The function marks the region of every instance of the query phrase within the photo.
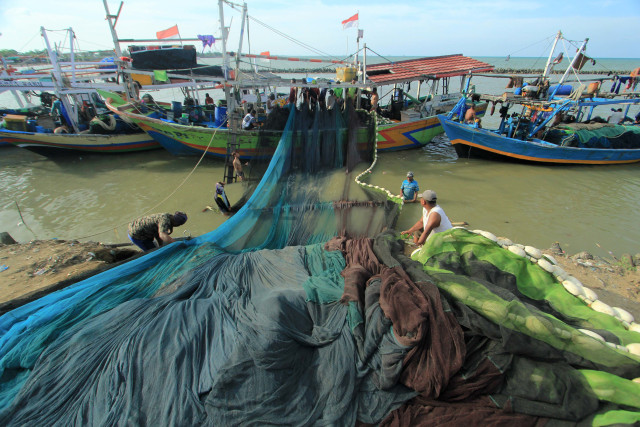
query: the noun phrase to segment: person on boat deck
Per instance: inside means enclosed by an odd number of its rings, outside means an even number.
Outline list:
[[[333,89],[330,89],[326,100],[326,106],[327,110],[332,110],[335,106],[337,98],[335,94]]]
[[[403,200],[407,203],[412,203],[417,201],[417,197],[419,192],[419,187],[418,182],[414,180],[414,174],[410,170],[407,174],[407,178],[402,182],[401,187],[401,193]]]
[[[257,114],[255,110],[252,110],[243,118],[242,127],[245,130],[250,130],[255,128],[257,123],[256,114]]]
[[[276,105],[275,98],[275,94],[271,93],[268,97],[265,106],[265,111],[268,116],[271,112],[272,112]]]
[[[621,107],[617,109],[612,109],[613,113],[608,119],[608,122],[614,124],[619,124],[624,120],[625,116]]]
[[[54,95],[52,99],[53,99],[51,107],[51,114],[55,120],[60,122],[60,126],[56,127],[53,132],[56,134],[69,133],[71,128],[70,124],[66,120],[62,112],[63,105],[61,101],[58,97]]]
[[[298,92],[296,85],[295,87],[296,80],[292,78],[291,82],[292,86],[291,85],[288,101],[289,104],[293,104],[295,107],[297,100],[297,94],[298,96],[297,90]]]
[[[401,232],[401,234],[413,234],[413,242],[418,245],[423,245],[433,234],[445,231],[452,228],[452,224],[442,208],[437,203],[437,196],[435,191],[427,190],[420,195],[420,202],[423,208],[422,217],[418,220],[414,226],[407,230]]]
[[[319,106],[323,111],[327,108],[326,102],[327,98],[327,94],[328,88],[327,89],[326,87],[321,89],[319,94],[318,101]]]
[[[372,90],[372,94],[370,99],[371,105],[370,111],[372,112],[376,112],[378,108],[379,98],[376,87],[375,86]]]
[[[155,248],[154,239],[160,247],[175,241],[171,236],[174,227],[180,226],[186,223],[188,214],[178,211],[173,214],[165,213],[153,214],[139,218],[131,222],[128,227],[128,236],[130,240],[144,251]]]
[[[205,96],[205,105],[214,105],[214,99],[211,97],[210,97],[209,93],[206,93]]]
[[[216,183],[216,188],[215,199],[216,203],[220,209],[221,212],[226,215],[229,215],[231,209],[230,204],[226,195],[224,188],[225,184],[221,181]]]
[[[465,113],[464,119],[464,123],[469,124],[475,124],[477,121],[479,125],[479,120],[477,119],[475,102],[472,102],[470,106]]]
[[[357,95],[357,88],[355,87],[348,87],[346,93],[346,97],[351,100],[353,106],[354,105],[355,106]],[[352,86],[353,85],[357,84],[356,78],[355,80],[354,78],[351,82]]]
[[[232,154],[233,158],[233,162],[232,162],[237,178],[240,182],[244,180],[244,174],[241,161],[240,160],[240,154],[236,151],[235,150]]]
[[[60,120],[61,124],[61,126],[65,126],[68,125],[66,121],[62,112],[62,103],[60,99],[56,96],[54,94],[52,97],[53,101],[52,101],[50,113],[56,120]]]
[[[85,122],[89,122],[96,116],[95,111],[95,109],[90,105],[89,105],[87,101],[82,101],[82,106],[79,113],[80,118]]]

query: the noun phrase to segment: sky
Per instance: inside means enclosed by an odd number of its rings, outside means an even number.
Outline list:
[[[565,37],[578,43],[589,37],[587,55],[596,58],[640,58],[638,28],[640,24],[640,0],[458,0],[386,1],[378,0],[307,0],[296,2],[289,0],[247,0],[249,43],[245,37],[242,51],[254,53],[269,51],[271,55],[310,56],[330,55],[340,59],[356,52],[356,28],[342,29],[341,21],[359,13],[359,27],[365,33],[359,47],[366,43],[369,50],[367,55],[394,56],[433,56],[459,53],[469,56],[547,57],[556,32],[561,30]],[[112,49],[113,43],[106,18],[103,0],[0,0],[0,49],[14,49],[21,52],[45,48],[39,27],[47,29],[52,44],[70,45],[63,29],[72,28],[76,35],[75,49],[90,51]],[[198,34],[220,36],[218,3],[214,1],[172,0],[125,0],[116,28],[120,39],[155,38],[155,33],[177,24],[182,38],[196,38]],[[241,16],[240,11],[224,6],[225,25],[230,26],[228,50],[238,51]],[[117,13],[120,1],[106,0],[111,13]],[[218,40],[212,50],[221,51],[223,46]]]

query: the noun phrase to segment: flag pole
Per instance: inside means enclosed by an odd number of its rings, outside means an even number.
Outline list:
[[[357,19],[356,33],[357,45],[356,56],[356,81],[358,81],[357,74],[360,70],[359,57],[359,9],[357,12],[358,20]],[[358,87],[356,91],[356,103],[355,107],[359,109],[361,106],[361,89]]]
[[[356,69],[359,70],[359,39],[358,35],[359,31],[359,9],[356,14],[358,17],[356,30],[357,40],[357,48],[355,57]]]

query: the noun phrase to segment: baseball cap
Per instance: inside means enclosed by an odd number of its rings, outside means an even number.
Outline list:
[[[407,177],[413,177],[414,175],[412,171],[408,171],[410,172],[407,172]]]
[[[426,201],[435,201],[437,198],[436,192],[431,190],[426,190],[419,196],[422,198]]]

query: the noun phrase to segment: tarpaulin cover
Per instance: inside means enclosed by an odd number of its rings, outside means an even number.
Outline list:
[[[596,312],[565,291],[554,277],[529,260],[512,253],[480,235],[459,229],[437,234],[411,259],[404,255],[402,240],[390,229],[398,210],[374,193],[355,187],[351,174],[310,163],[309,158],[323,159],[322,153],[344,136],[344,164],[367,158],[365,147],[376,135],[357,115],[292,110],[285,133],[263,178],[244,207],[217,230],[187,242],[174,243],[155,252],[8,313],[0,318],[0,421],[1,425],[352,425],[359,423],[387,425],[540,425],[550,421],[604,425],[640,422],[640,385],[630,380],[640,376],[640,359],[616,347],[640,341],[640,334],[626,330],[618,319]],[[609,345],[577,330],[590,329],[605,337]]]
[[[182,69],[195,68],[197,63],[195,46],[189,46],[139,50],[135,50],[130,46],[130,51],[133,68],[139,70],[159,70]]]

